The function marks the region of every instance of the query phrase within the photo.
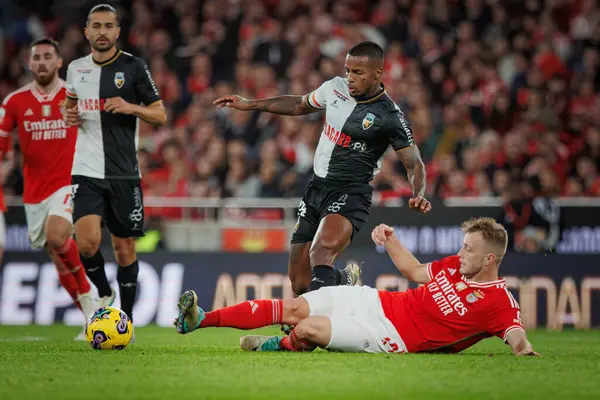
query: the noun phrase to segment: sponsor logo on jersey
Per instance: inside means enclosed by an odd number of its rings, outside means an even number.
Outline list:
[[[114,81],[115,85],[118,89],[122,88],[125,82],[125,76],[123,72],[116,72],[115,74]]]
[[[105,99],[91,98],[80,98],[78,101],[78,107],[79,111],[103,111],[105,104]]]
[[[464,316],[468,310],[457,293],[453,284],[449,280],[447,276],[446,271],[442,270],[435,276],[433,281],[427,285],[428,291],[432,294],[432,298],[437,305],[444,316],[446,316],[455,312],[460,316]]]
[[[362,126],[363,130],[366,130],[372,127],[375,119],[375,115],[371,113],[367,113],[367,114],[363,120],[362,122]]]
[[[473,293],[479,298],[482,299],[485,297],[484,293],[481,291],[476,289]]]
[[[23,127],[27,133],[31,133],[32,140],[42,140],[67,139],[67,124],[61,119],[57,119],[55,120],[25,121],[24,120]]]
[[[456,286],[456,290],[459,292],[467,288],[468,287],[466,283],[462,282],[457,282],[455,286]]]
[[[79,74],[87,74],[91,73],[92,69],[78,69],[75,71]]]
[[[30,108],[26,110],[24,114],[24,116],[32,116],[34,114],[31,108]]]
[[[367,146],[365,142],[361,141],[356,141],[351,143],[351,148],[360,152],[363,152],[367,150]]]
[[[51,113],[51,106],[49,105],[42,105],[42,116],[45,117],[50,117]]]
[[[339,99],[343,101],[347,101],[348,99],[347,97],[342,94],[338,91],[334,89],[334,95],[339,98]]]
[[[351,141],[351,137],[335,129],[331,125],[327,124],[324,129],[324,132],[328,139],[339,146],[344,147],[349,147]]]

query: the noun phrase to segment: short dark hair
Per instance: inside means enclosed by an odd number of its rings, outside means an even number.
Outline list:
[[[90,18],[93,13],[100,12],[110,12],[114,13],[117,20],[117,24],[119,22],[117,10],[112,6],[108,4],[99,4],[95,6],[89,11],[87,18],[88,22]]]
[[[30,52],[35,46],[40,45],[48,45],[53,46],[55,50],[57,55],[60,56],[60,53],[59,46],[58,42],[50,38],[45,37],[40,39],[35,40],[30,44],[29,48]]]
[[[381,46],[373,42],[369,41],[365,41],[357,44],[349,50],[348,55],[358,57],[367,57],[373,60],[383,60],[384,56],[384,52]]]

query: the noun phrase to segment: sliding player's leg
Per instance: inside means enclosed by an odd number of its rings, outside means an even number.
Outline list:
[[[242,348],[249,351],[311,351],[318,347],[333,351],[348,352],[362,352],[377,353],[381,352],[396,353],[406,352],[406,347],[391,322],[386,318],[381,305],[378,291],[368,287],[342,287],[328,287],[303,295],[307,300],[310,310],[310,316],[302,320],[287,337],[271,336],[247,336],[241,339]]]
[[[294,325],[309,315],[309,307],[307,301],[301,297],[283,300],[274,299],[246,301],[236,305],[209,312],[205,312],[198,306],[196,293],[191,290],[182,294],[178,302],[179,313],[174,323],[179,333],[186,334],[203,327],[229,327],[246,330],[284,323]]]

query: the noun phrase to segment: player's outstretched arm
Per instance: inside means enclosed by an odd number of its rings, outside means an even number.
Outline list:
[[[244,111],[263,111],[281,115],[293,115],[295,116],[309,114],[322,111],[309,105],[308,100],[308,95],[301,96],[289,95],[282,96],[264,99],[253,100],[249,100],[237,95],[230,95],[219,98],[213,102],[218,108],[230,107],[236,109]]]
[[[396,153],[403,164],[407,172],[407,177],[413,188],[413,197],[409,201],[409,207],[418,211],[425,213],[429,212],[431,209],[431,203],[425,199],[426,179],[426,171],[425,166],[421,158],[420,151],[416,145],[412,145],[396,151]]]
[[[518,329],[514,329],[508,333],[507,337],[507,341],[513,352],[517,356],[539,356],[540,354],[536,353],[533,349],[532,345],[527,339],[526,334],[522,330]]]
[[[430,281],[427,271],[427,266],[420,263],[412,253],[401,244],[395,233],[393,228],[384,224],[379,224],[372,232],[372,240],[378,245],[383,245],[397,268],[400,272],[410,280],[419,283],[426,283]]]
[[[156,101],[153,103],[146,106],[129,103],[120,97],[114,97],[106,100],[104,109],[106,112],[118,114],[132,115],[139,118],[152,125],[161,126],[165,125],[167,120],[166,111],[161,100]]]

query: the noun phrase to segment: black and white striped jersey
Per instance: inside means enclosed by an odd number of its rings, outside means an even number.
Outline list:
[[[358,101],[349,95],[347,78],[336,77],[325,82],[308,96],[309,103],[312,107],[326,110],[326,121],[314,156],[314,172],[317,177],[335,183],[345,182],[358,183],[368,183],[379,171],[383,157],[390,145],[396,150],[414,145],[411,127],[401,110],[386,93],[384,88],[372,97]]]
[[[146,63],[139,58],[118,50],[114,57],[102,63],[95,62],[91,55],[75,60],[69,64],[67,74],[67,96],[77,101],[82,124],[79,126],[71,174],[103,179],[140,179],[140,173],[137,160],[138,138],[138,118],[132,115],[115,114],[104,111],[104,106],[107,99],[119,96],[129,103],[148,105],[160,100],[158,91]]]

